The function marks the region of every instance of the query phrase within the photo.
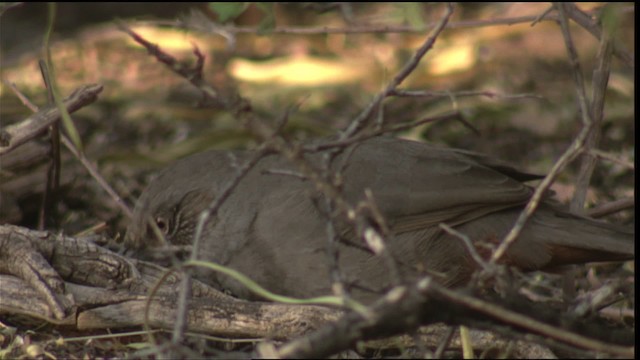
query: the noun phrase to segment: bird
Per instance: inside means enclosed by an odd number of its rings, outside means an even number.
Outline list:
[[[481,267],[463,241],[443,230],[439,225],[443,223],[468,236],[480,256],[486,260],[511,228],[534,192],[527,183],[542,177],[519,170],[505,162],[480,153],[386,136],[379,136],[344,147],[332,162],[331,169],[339,175],[341,197],[353,207],[371,197],[385,220],[386,234],[381,225],[370,219],[368,225],[380,233],[393,265],[367,247],[366,243],[344,215],[331,223],[338,240],[334,242],[336,260],[332,263],[326,249],[329,243],[328,225],[332,216],[324,194],[312,178],[298,171],[297,165],[281,154],[272,153],[261,158],[251,170],[239,179],[231,194],[204,227],[198,250],[199,259],[214,262],[240,272],[271,292],[292,297],[305,298],[332,294],[332,272],[337,270],[340,279],[354,299],[370,304],[400,281],[413,281],[426,274],[447,287],[464,286]],[[209,150],[180,159],[160,172],[143,192],[135,206],[133,219],[126,230],[125,246],[140,252],[167,245],[153,233],[153,221],[169,245],[192,245],[199,215],[237,178],[240,167],[254,155],[253,151]],[[570,213],[552,195],[546,194],[516,240],[508,249],[500,263],[526,271],[554,269],[563,265],[605,261],[622,261],[634,258],[634,230]],[[221,273],[200,269],[196,277],[238,298],[254,300],[260,299],[239,282]],[[325,157],[322,153],[305,152],[303,158],[317,169]]]

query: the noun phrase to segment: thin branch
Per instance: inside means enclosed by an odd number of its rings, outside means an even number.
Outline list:
[[[79,152],[70,140],[65,136],[61,134],[61,141],[74,156],[79,160],[89,173],[114,201],[116,204],[124,213],[128,218],[132,218],[133,214],[131,210],[124,201],[102,176],[97,169],[86,157],[83,153]],[[38,107],[34,104],[12,84],[8,84],[17,97],[31,110],[38,113],[34,115],[42,114],[42,111],[38,112]],[[102,89],[102,85],[88,85],[83,88],[80,88],[73,93],[65,102],[73,96],[77,92],[83,92],[94,91],[96,96]],[[74,111],[68,110],[71,114]],[[85,94],[82,98],[86,97]]]
[[[345,131],[340,137],[340,141],[352,136],[363,128],[366,122],[372,114],[379,106],[379,104],[409,76],[417,66],[422,58],[433,46],[436,40],[447,24],[453,13],[453,7],[451,3],[447,3],[446,10],[440,21],[434,29],[432,33],[416,51],[412,57],[390,82],[383,91],[378,94],[373,100],[351,123]]]
[[[47,172],[46,186],[44,190],[42,202],[39,215],[38,229],[43,230],[45,227],[47,214],[53,215],[52,212],[55,212],[55,203],[60,182],[61,159],[60,146],[60,133],[59,122],[54,122],[50,127],[49,133],[50,137],[50,148],[51,160]],[[52,80],[45,61],[41,59],[39,64],[45,86],[48,93],[48,105],[55,104],[54,90]]]
[[[355,24],[348,27],[330,27],[326,26],[312,27],[302,27],[288,26],[265,30],[258,27],[247,27],[215,24],[203,26],[201,21],[193,21],[188,19],[184,20],[168,21],[163,20],[157,21],[141,21],[136,23],[163,26],[168,26],[210,33],[231,35],[244,34],[259,34],[270,35],[277,34],[300,35],[345,34],[367,34],[410,33],[422,34],[434,28],[438,25],[430,24],[419,27],[408,25],[384,24],[362,25]],[[462,29],[497,26],[509,26],[526,23],[535,23],[543,21],[558,21],[558,15],[546,12],[541,15],[531,15],[483,20],[470,20],[452,21],[447,24],[446,29]],[[630,6],[624,10],[630,12],[634,11],[634,7]],[[586,14],[594,14],[596,11],[590,11]]]
[[[360,318],[354,313],[345,314],[340,320],[304,337],[288,342],[276,350],[279,356],[285,358],[299,358],[303,357],[322,358],[351,347],[355,342],[378,337],[390,336],[408,331],[419,325],[440,321],[444,317],[449,324],[462,324],[487,327],[481,320],[488,318],[507,327],[493,329],[514,336],[514,330],[519,332],[524,331],[540,335],[537,341],[568,345],[601,353],[620,356],[633,356],[634,350],[633,346],[623,346],[611,344],[585,337],[542,322],[470,295],[446,288],[426,276],[409,288],[399,287],[394,288],[384,297],[370,307],[370,312],[374,314],[373,320]]]
[[[304,146],[302,151],[309,152],[315,152],[335,148],[343,148],[383,134],[402,131],[411,129],[421,125],[427,123],[457,119],[460,120],[460,112],[451,112],[438,116],[425,118],[417,121],[405,124],[400,124],[368,132],[363,132],[357,135],[347,139]],[[465,126],[471,126],[471,125],[461,120]]]
[[[602,37],[603,31],[601,25],[592,17],[597,14],[593,12],[586,12],[577,7],[574,3],[564,3],[565,14],[572,20],[581,26],[594,36],[598,41],[602,41]],[[633,68],[634,66],[634,56],[619,42],[617,42],[612,50],[616,57],[622,60],[628,67]]]
[[[572,212],[580,214],[584,213],[584,204],[587,192],[596,164],[596,157],[591,154],[591,150],[597,147],[600,141],[602,131],[601,126],[604,116],[604,109],[606,92],[609,78],[612,53],[613,46],[609,35],[606,31],[601,38],[600,45],[597,56],[597,65],[593,72],[592,87],[592,95],[589,109],[592,116],[592,128],[584,144],[582,160],[576,184],[576,188],[570,206]]]
[[[175,73],[184,78],[201,91],[202,95],[215,106],[224,108],[228,107],[228,103],[220,96],[219,92],[206,81],[202,73],[204,62],[204,56],[195,45],[193,51],[196,58],[196,65],[192,67],[187,66],[181,63],[172,56],[164,51],[157,45],[153,44],[134,31],[129,28],[124,22],[120,21],[117,26],[130,36],[138,43],[147,49],[148,53],[155,57],[159,61],[164,64]]]
[[[486,263],[478,253],[476,249],[471,241],[468,236],[452,228],[444,223],[440,223],[439,227],[449,234],[461,240],[467,249],[472,258],[483,270],[487,271],[490,265]]]
[[[4,154],[9,152],[45,131],[49,126],[60,119],[60,111],[55,105],[51,105],[44,108],[19,123],[12,125],[0,130],[2,141],[0,144],[0,155]],[[87,105],[96,101],[98,95],[103,89],[102,85],[96,84],[80,86],[62,102],[70,114]],[[11,87],[15,90],[15,85]]]
[[[568,23],[566,16],[560,16],[560,22],[561,28],[569,56],[569,61],[572,66],[577,95],[582,117],[582,128],[570,146],[556,162],[550,171],[541,182],[536,189],[530,200],[512,228],[492,255],[490,262],[495,263],[501,259],[506,253],[509,248],[515,241],[524,227],[526,223],[535,211],[541,200],[555,179],[568,163],[572,161],[582,150],[588,135],[592,128],[592,119],[584,88],[584,82],[578,60],[578,57],[570,35]],[[563,4],[556,3],[556,6],[563,15]]]
[[[387,96],[410,97],[438,98],[447,97],[461,97],[482,96],[494,99],[516,100],[529,98],[538,99],[545,99],[543,96],[529,93],[521,94],[503,94],[492,91],[484,90],[472,90],[452,92],[446,91],[433,91],[411,90],[406,90],[398,89],[390,92]]]
[[[621,199],[600,205],[599,206],[588,211],[588,215],[595,218],[599,218],[615,213],[625,210],[633,208],[635,205],[635,198],[631,197]]]
[[[625,160],[621,159],[618,157],[610,153],[605,152],[601,150],[595,149],[590,149],[589,152],[593,155],[599,158],[603,159],[619,164],[632,171],[634,171],[635,167],[635,163]]]
[[[62,143],[78,159],[96,181],[107,193],[129,219],[133,218],[133,213],[129,206],[125,202],[118,194],[108,183],[100,173],[96,166],[82,153],[80,153],[66,136],[62,135],[61,138]]]

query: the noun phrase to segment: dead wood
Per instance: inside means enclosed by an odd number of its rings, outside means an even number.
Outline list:
[[[0,315],[9,317],[21,314],[21,319],[43,320],[52,324],[70,326],[79,330],[92,329],[122,328],[143,325],[146,305],[149,291],[168,270],[154,264],[126,258],[95,245],[85,238],[75,238],[6,225],[0,227],[0,250],[9,241],[30,240],[65,281],[66,293],[72,297],[74,304],[71,314],[62,319],[55,319],[51,315],[48,303],[44,296],[18,277],[9,275],[0,275]],[[233,298],[194,279],[189,304],[188,326],[190,330],[201,333],[230,337],[252,337],[278,339],[292,338],[318,328],[325,323],[336,320],[342,314],[340,310],[317,306],[251,302]],[[171,330],[175,319],[177,304],[176,288],[182,277],[177,273],[172,273],[161,285],[149,305],[149,326]],[[127,264],[132,264],[135,268],[127,269]]]
[[[60,118],[60,111],[55,105],[51,105],[42,109],[19,123],[12,125],[0,130],[0,155],[10,151],[38,135]],[[63,102],[69,113],[73,112],[96,100],[98,95],[103,89],[102,85],[94,84],[80,87],[67,98]]]

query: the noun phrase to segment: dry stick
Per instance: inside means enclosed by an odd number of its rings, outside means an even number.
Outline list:
[[[351,301],[350,288],[345,285],[343,276],[339,266],[339,259],[340,253],[337,244],[339,240],[339,236],[336,230],[336,210],[334,202],[330,197],[324,195],[323,199],[325,205],[324,209],[327,217],[326,236],[327,241],[325,250],[329,265],[330,276],[332,283],[332,290],[334,294],[342,299],[343,303],[347,303]],[[334,174],[330,173],[331,164],[342,149],[332,152],[325,153],[322,157],[322,165],[325,173],[324,177],[342,191],[342,181],[338,180],[342,178],[342,167],[338,168]]]
[[[15,85],[15,84],[5,81],[5,85],[7,85],[14,93],[22,103],[24,105],[28,108],[33,112],[36,113],[39,111],[38,107],[29,100]]]
[[[47,177],[39,216],[38,229],[42,231],[45,227],[46,214],[55,211],[55,203],[60,181],[61,160],[60,147],[60,135],[59,122],[55,122],[50,127],[51,157],[51,162],[47,171]],[[45,61],[41,59],[39,64],[45,86],[48,92],[48,104],[50,105],[55,103],[50,75]]]
[[[102,176],[97,169],[83,153],[80,153],[66,136],[62,135],[61,138],[62,142],[67,148],[82,164],[90,174],[115,202],[117,206],[121,209],[128,218],[132,218],[133,214],[131,210],[124,201]]]
[[[589,14],[585,12],[580,9],[573,3],[567,3],[564,7],[564,11],[567,17],[574,21],[581,26],[597,39],[601,41],[602,30],[600,26],[594,21],[593,17],[594,13]]]
[[[47,194],[51,191],[51,182],[52,172],[55,167],[60,168],[59,149],[59,140],[57,146],[58,161],[52,163],[47,172],[47,179],[39,214],[38,227],[39,230],[43,230],[45,226],[44,222],[45,216],[45,208],[48,203],[48,198]],[[15,85],[11,83],[5,82],[19,98],[25,106],[26,106],[36,114],[39,108],[35,105],[19,91]],[[48,72],[47,72],[43,61],[41,59],[40,65],[43,76],[45,79],[45,84],[49,84],[48,76]],[[50,126],[52,139],[52,146],[54,146],[54,133],[53,128],[60,130],[55,124],[59,123],[56,121]],[[59,184],[59,171],[56,171],[57,176],[56,177],[55,188],[57,188]],[[53,103],[52,95],[49,91],[49,106]],[[55,132],[60,136],[59,135],[59,131]]]
[[[226,108],[234,104],[222,99],[218,91],[205,80],[202,71],[204,63],[204,56],[194,44],[194,54],[197,58],[196,65],[192,67],[185,66],[169,54],[165,52],[158,46],[151,43],[132,30],[123,22],[119,20],[118,24],[119,28],[130,36],[137,42],[146,48],[150,55],[154,56],[157,60],[164,64],[175,73],[186,79],[201,92],[206,99],[212,101],[215,106]]]
[[[444,223],[440,223],[439,227],[451,235],[461,240],[467,249],[470,254],[472,258],[483,270],[487,271],[490,265],[486,263],[478,253],[472,242],[468,236],[452,228]]]
[[[597,218],[603,217],[624,210],[632,208],[635,206],[635,199],[632,197],[628,197],[613,201],[608,203],[602,204],[595,208],[589,210],[588,214],[590,217]]]
[[[440,285],[428,278],[422,280],[417,284],[417,288],[425,295],[431,295],[442,300],[462,305],[466,308],[499,320],[509,325],[516,326],[535,333],[541,334],[574,346],[603,353],[621,356],[632,356],[634,351],[633,347],[627,347],[606,343],[569,332],[544,323],[496,305],[490,303],[446,288]]]
[[[387,97],[390,92],[394,90],[411,74],[427,51],[431,49],[439,35],[444,29],[453,13],[453,7],[451,3],[447,3],[446,9],[445,13],[433,31],[431,36],[428,37],[403,68],[396,75],[382,92],[379,93],[373,100],[351,123],[344,133],[341,134],[340,141],[352,136],[364,127],[374,110],[378,108],[379,104]]]
[[[423,33],[434,28],[434,24],[421,27],[406,25],[357,25],[346,28],[330,27],[277,27],[267,32],[271,34],[315,35],[322,34],[369,34],[410,33]],[[264,34],[266,30],[256,27],[247,27],[227,26],[211,23],[208,19],[202,20],[191,14],[192,19],[172,21],[141,21],[137,24],[148,24],[158,26],[168,26],[192,30],[219,35],[232,42],[237,34]],[[559,21],[559,15],[550,13],[551,7],[538,15],[533,15],[485,20],[468,20],[449,22],[445,28],[450,29],[464,29],[502,25],[509,26],[525,23],[529,23],[533,26],[542,21]],[[592,17],[597,14],[597,10],[583,11],[576,7],[577,11],[573,11],[569,13],[570,18],[583,27],[599,40],[600,39],[599,28]],[[634,66],[634,56],[617,43],[613,53],[632,69]],[[635,12],[635,7],[629,5],[621,10],[625,13]]]
[[[338,241],[338,236],[335,227],[333,214],[335,209],[330,198],[328,197],[324,197],[324,208],[327,218],[326,234],[327,238],[327,243],[325,248],[330,270],[330,276],[332,283],[331,289],[335,295],[348,301],[347,297],[350,297],[349,288],[345,285],[342,274],[339,267],[339,253],[338,248],[336,245]]]
[[[465,121],[460,119],[460,112],[452,112],[450,113],[423,119],[410,123],[391,126],[386,128],[359,134],[348,139],[334,141],[304,146],[302,150],[306,152],[315,152],[335,148],[343,148],[383,134],[402,131],[414,128],[422,124],[455,119],[461,120],[465,126],[473,127]]]
[[[490,262],[495,263],[500,260],[519,235],[526,223],[533,214],[542,198],[561,170],[579,154],[582,150],[587,137],[593,126],[590,111],[584,90],[584,81],[582,77],[576,50],[571,39],[567,18],[563,14],[563,4],[555,4],[556,8],[560,11],[560,23],[571,66],[582,116],[582,121],[583,127],[578,134],[570,146],[565,152],[556,162],[550,171],[541,182],[534,192],[530,200],[516,221],[513,227],[505,237],[499,246],[493,253]]]
[[[550,5],[547,9],[539,14],[536,18],[536,19],[531,22],[530,26],[532,27],[536,25],[542,21],[546,17],[554,10],[554,6],[552,5]]]
[[[627,197],[603,204],[601,204],[594,208],[588,211],[588,216],[596,218],[602,217],[634,207],[635,203],[635,199],[632,197]],[[634,163],[622,159],[609,153],[607,153],[597,149],[591,149],[590,153],[595,156],[621,165],[633,171],[635,167]]]
[[[367,200],[361,204],[359,204],[355,210],[354,218],[360,220],[351,222],[352,225],[358,238],[363,238],[368,246],[368,250],[372,251],[376,256],[380,256],[386,263],[386,265],[390,272],[393,285],[399,285],[401,281],[400,273],[397,267],[397,262],[386,248],[384,239],[368,224],[364,225],[364,215],[357,216],[366,210],[370,210],[373,213],[375,222],[383,229],[389,229],[383,217],[377,209],[371,195],[369,190],[365,189]],[[336,217],[330,215],[334,214],[334,200],[328,196],[324,196],[326,207],[329,212],[327,235],[328,235],[327,254],[329,257],[332,279],[334,284],[338,286],[337,291],[342,298],[345,305],[354,302],[350,297],[348,290],[344,286],[338,264],[339,252],[335,242],[335,225]],[[347,165],[347,161],[355,149],[353,146],[342,159],[343,163],[336,168],[335,172],[331,173],[331,165],[334,160],[347,149],[345,145],[341,147],[332,148],[322,156],[323,164],[323,177],[341,192],[342,190],[343,179],[342,172]],[[380,104],[379,117],[382,120],[382,101]],[[371,245],[374,240],[376,240],[378,251]],[[386,236],[390,231],[384,231]]]
[[[392,285],[400,285],[402,278],[398,266],[398,262],[389,251],[386,245],[386,240],[390,235],[393,242],[393,235],[388,225],[384,216],[380,210],[370,189],[367,188],[364,190],[365,200],[358,204],[357,211],[362,212],[368,212],[371,216],[378,227],[379,231],[369,224],[361,230],[360,237],[364,238],[369,247],[373,250],[376,255],[382,258],[390,272],[390,277],[392,280]],[[379,235],[381,231],[384,236]],[[361,219],[365,218],[361,215]]]
[[[374,220],[381,229],[388,229],[384,218],[377,209],[369,189],[365,189],[365,193],[367,200],[356,206],[354,218],[358,220],[351,223],[358,238],[364,239],[368,247],[366,249],[381,257],[385,263],[391,275],[392,285],[399,285],[401,281],[400,273],[398,269],[397,262],[389,252],[385,244],[385,239],[379,234],[368,224],[364,224],[364,215],[357,216],[368,209],[374,216]],[[349,290],[344,287],[338,263],[339,254],[338,249],[335,245],[335,225],[336,217],[330,214],[334,214],[333,199],[327,196],[324,197],[330,215],[327,232],[328,237],[327,252],[330,262],[331,274],[334,284],[338,286],[338,295],[342,297],[344,304],[353,303],[348,291]],[[343,179],[342,172],[347,165],[347,161],[355,150],[355,146],[349,149],[347,154],[343,157],[341,166],[337,167],[334,173],[330,173],[331,165],[334,160],[347,149],[345,145],[341,147],[332,148],[323,155],[323,177],[341,192],[342,190]],[[382,101],[380,104],[379,117],[382,120]],[[385,236],[389,234],[389,231],[383,230]],[[375,248],[372,242],[376,243]]]
[[[417,27],[409,25],[357,25],[348,28],[312,27],[277,27],[269,31],[269,34],[287,34],[304,35],[327,34],[358,34],[369,33],[374,34],[379,33],[383,34],[396,33],[423,33],[434,28],[434,24],[421,27]],[[446,29],[464,29],[502,25],[509,26],[530,22],[532,27],[543,21],[559,21],[559,15],[551,13],[553,5],[539,15],[532,15],[509,18],[504,18],[484,20],[474,20],[452,21],[447,24]],[[210,26],[201,26],[202,21],[196,19],[192,21],[188,19],[184,21],[154,21],[148,22],[154,25],[164,25],[217,34],[229,39],[243,33],[256,34],[264,34],[264,29],[253,27],[224,26],[217,24]],[[596,38],[600,41],[601,29],[597,23],[592,17],[598,14],[598,10],[584,11],[580,9],[574,4],[570,3],[569,17],[592,34]],[[616,44],[614,51],[615,56],[622,60],[628,67],[634,67],[634,56],[620,44]],[[626,13],[635,11],[634,6],[627,6],[621,10]]]
[[[434,359],[438,359],[443,358],[442,354],[453,338],[456,328],[452,326],[449,326],[447,331],[442,340],[437,347],[434,353],[432,358]]]
[[[531,93],[517,94],[503,94],[488,90],[467,90],[454,92],[442,91],[433,91],[411,90],[395,89],[388,94],[389,96],[408,97],[440,98],[445,97],[453,97],[457,98],[461,97],[480,96],[484,96],[493,99],[497,99],[516,100],[529,98],[540,99],[544,99],[543,96]]]
[[[600,45],[597,56],[598,63],[593,73],[592,88],[592,97],[590,109],[593,123],[591,132],[586,140],[584,145],[581,165],[576,183],[576,187],[570,207],[571,211],[580,214],[584,213],[584,205],[588,188],[596,163],[596,157],[591,154],[591,150],[597,147],[600,141],[601,135],[601,126],[604,114],[605,97],[610,71],[612,48],[611,40],[609,35],[606,31],[601,38]]]
[[[573,196],[571,200],[569,209],[573,212],[579,214],[584,214],[585,210],[584,206],[590,182],[598,159],[590,153],[590,150],[597,147],[600,141],[605,97],[610,70],[610,66],[612,50],[612,46],[609,34],[605,32],[600,38],[600,46],[598,50],[597,59],[598,63],[593,73],[592,86],[593,87],[591,104],[585,95],[585,102],[589,105],[588,110],[591,116],[591,130],[587,136],[582,149],[582,158]],[[575,297],[576,265],[569,266],[563,277],[563,290],[564,297],[567,302]],[[575,18],[569,13],[579,13],[579,9],[572,4],[560,5],[568,17]],[[586,94],[585,88],[580,88],[578,92]]]
[[[345,286],[345,282],[339,267],[339,259],[340,253],[337,244],[340,239],[336,229],[336,208],[334,200],[327,196],[323,197],[325,207],[324,208],[326,218],[327,216],[326,235],[327,242],[325,249],[329,267],[330,278],[332,282],[332,290],[335,295],[340,297],[345,304],[351,301],[350,286]],[[331,166],[337,155],[343,151],[341,148],[334,152],[327,152],[322,157],[322,165],[325,172],[324,177],[342,191],[342,175],[343,167],[339,167],[334,174],[328,173]]]
[[[594,14],[582,11],[573,3],[564,3],[564,10],[567,16],[585,29],[594,36],[597,40],[602,41],[603,30],[599,24],[592,18]],[[612,46],[612,52],[630,68],[634,68],[634,56],[619,42]]]
[[[375,130],[379,130],[383,128],[385,119],[384,114],[384,101],[380,101],[378,105],[376,120],[373,127]]]
[[[347,348],[357,341],[381,335],[388,336],[399,333],[408,326],[418,326],[414,323],[407,323],[406,317],[410,314],[419,314],[426,309],[427,314],[446,315],[454,322],[473,325],[474,318],[456,309],[452,309],[451,305],[457,305],[469,310],[472,314],[485,316],[496,322],[542,336],[542,342],[549,342],[549,339],[561,342],[554,345],[568,344],[575,347],[618,356],[632,356],[634,348],[610,344],[568,332],[480,299],[444,287],[427,276],[420,280],[408,291],[394,300],[388,295],[382,300],[371,306],[375,321],[371,322],[351,314],[344,315],[339,321],[305,337],[294,340],[281,346],[278,350],[278,355],[285,358],[314,357],[325,357]],[[513,336],[513,330],[497,328],[504,334]],[[445,310],[428,310],[436,308]],[[422,323],[429,322],[425,318]]]
[[[169,21],[159,21],[137,22],[142,24],[146,24],[176,27],[211,33],[232,35],[241,34],[265,34],[319,35],[328,34],[374,34],[378,33],[382,34],[397,33],[416,33],[420,34],[431,30],[436,26],[431,24],[421,27],[417,27],[409,25],[357,25],[345,28],[343,27],[329,27],[325,26],[315,27],[279,27],[266,31],[257,27],[226,26],[217,24],[212,24],[212,26],[202,26],[200,21],[190,22],[188,18],[187,20]],[[510,26],[519,24],[546,21],[558,21],[558,15],[554,14],[542,14],[545,16],[535,15],[531,15],[507,18],[502,18],[486,20],[466,20],[449,22],[446,27],[448,29],[463,29],[494,26],[499,25]],[[634,12],[634,6],[629,6],[627,12]]]
[[[61,141],[74,156],[76,156],[91,175],[98,183],[111,197],[124,213],[127,217],[132,218],[132,211],[101,175],[95,166],[88,160],[84,154],[78,152],[76,148],[66,136],[62,135],[61,137]],[[84,91],[90,91],[95,97],[102,89],[102,85],[87,85],[76,90],[65,102],[75,96],[81,99],[85,99],[87,96]],[[12,84],[8,84],[11,89],[22,102],[26,106],[31,110],[38,113],[28,119],[30,119],[42,113],[42,111],[38,112],[38,107],[35,105],[28,99]],[[68,108],[70,113],[73,112],[69,106]],[[85,105],[83,105],[74,110],[74,111]],[[76,93],[82,93],[77,96]],[[49,111],[48,108],[43,111]],[[53,110],[51,114],[55,114]]]
[[[627,168],[632,171],[636,168],[635,167],[634,163],[629,161],[624,160],[612,154],[596,149],[592,149],[591,148],[590,153],[598,157],[609,161],[614,162]]]
[[[400,285],[402,278],[398,269],[397,259],[394,258],[388,250],[386,244],[386,238],[390,233],[384,217],[380,212],[369,189],[365,189],[365,193],[366,200],[358,204],[355,209],[350,209],[355,211],[353,218],[349,220],[356,233],[357,238],[364,239],[367,246],[364,249],[372,252],[377,256],[381,257],[390,273],[391,285],[395,286]],[[345,144],[340,147],[330,148],[323,156],[323,161],[325,172],[324,177],[331,180],[332,184],[341,191],[343,178],[342,173],[347,165],[348,161],[356,147],[347,148]],[[342,164],[339,164],[334,173],[330,173],[331,163],[336,160],[338,155],[342,154],[346,150],[349,152],[342,157]],[[379,234],[366,220],[368,210],[374,221],[383,232],[384,237]],[[339,272],[337,262],[330,264],[336,268],[335,272]],[[332,227],[336,217],[331,217],[330,222]],[[352,300],[344,296],[345,304]],[[327,202],[333,204],[329,197],[325,196]],[[335,258],[338,258],[337,248],[335,248]],[[345,214],[349,219],[349,213]],[[329,244],[330,248],[335,244]]]
[[[19,146],[37,136],[60,118],[60,113],[57,107],[53,105],[46,107],[19,123],[8,126],[4,129],[0,130],[2,134],[1,139],[6,140],[0,146],[0,155],[7,153]],[[102,85],[93,84],[81,86],[77,89],[67,98],[63,102],[66,107],[68,112],[72,113],[96,100],[98,95],[103,89]],[[9,85],[14,90],[15,86]],[[25,97],[20,97],[22,101]]]
[[[149,53],[180,76],[186,79],[193,85],[198,88],[206,99],[211,100],[218,106],[226,108],[236,105],[241,106],[237,103],[231,103],[221,99],[216,89],[206,82],[202,73],[204,62],[204,56],[197,47],[193,49],[197,59],[196,66],[190,68],[183,65],[172,56],[164,51],[158,46],[151,43],[132,30],[123,22],[118,23],[121,30],[129,35],[137,42],[146,48]],[[195,233],[190,259],[197,260],[199,247],[201,241],[203,228],[211,216],[215,216],[219,208],[250,169],[265,155],[266,151],[262,148],[256,155],[241,167],[236,177],[226,186],[224,191],[200,214]],[[172,332],[172,344],[178,344],[183,340],[187,325],[187,302],[189,297],[191,278],[188,273],[184,272],[179,288],[178,306],[175,325]]]

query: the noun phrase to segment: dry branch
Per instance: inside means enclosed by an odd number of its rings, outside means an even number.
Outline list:
[[[60,118],[60,110],[54,105],[50,105],[40,110],[39,112],[16,124],[8,126],[4,129],[0,129],[0,155],[7,153],[31,139],[37,136],[49,126]],[[96,84],[82,86],[77,89],[67,98],[63,102],[69,113],[72,113],[93,102],[97,99],[97,96],[103,89],[102,85]]]
[[[298,356],[320,356],[332,354],[350,347],[358,341],[376,339],[405,333],[422,325],[442,321],[453,324],[463,323],[490,329],[518,338],[518,333],[524,331],[552,339],[558,344],[624,356],[632,354],[634,348],[608,344],[581,336],[540,322],[502,307],[442,287],[428,280],[423,280],[411,287],[397,287],[369,308],[371,316],[365,317],[356,312],[346,314],[339,309],[316,306],[253,302],[233,298],[193,279],[186,324],[191,331],[228,337],[245,337],[279,339],[297,339],[275,350],[281,357]],[[167,270],[151,263],[128,259],[94,245],[87,238],[74,238],[11,226],[0,226],[0,249],[6,250],[2,245],[20,238],[31,239],[55,270],[63,276],[67,293],[74,298],[73,313],[61,320],[51,318],[48,303],[41,294],[16,277],[4,275],[0,276],[0,314],[4,318],[29,318],[72,327],[81,330],[139,326],[143,324],[149,291]],[[177,272],[168,275],[149,305],[149,326],[167,329],[173,328],[178,307],[176,288],[183,278]]]
[[[143,325],[148,291],[167,270],[154,264],[141,261],[126,259],[105,249],[96,247],[86,239],[52,235],[45,239],[42,232],[11,226],[0,226],[0,243],[16,239],[19,234],[39,243],[42,250],[50,249],[44,255],[58,273],[64,274],[66,291],[74,298],[74,313],[61,320],[51,318],[48,304],[43,295],[18,278],[10,275],[0,275],[0,314],[6,316],[19,314],[30,318],[44,320],[51,323],[69,325],[81,330],[131,327]],[[271,303],[249,302],[230,297],[200,282],[193,280],[188,318],[188,326],[190,330],[208,334],[232,337],[245,336],[284,339],[295,337],[317,328],[327,322],[334,321],[341,315],[341,311],[317,306],[301,305],[297,306]],[[182,277],[172,273],[162,285],[150,304],[150,326],[171,329],[174,323],[177,306],[176,289]],[[131,262],[136,267],[134,272],[123,271],[119,264]]]

